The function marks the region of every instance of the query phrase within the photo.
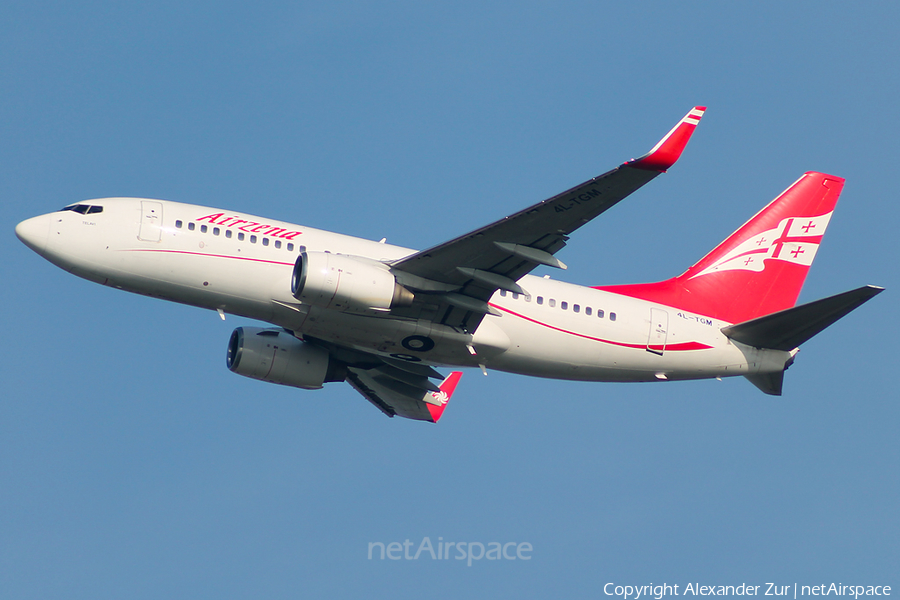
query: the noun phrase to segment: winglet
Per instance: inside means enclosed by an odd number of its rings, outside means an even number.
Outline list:
[[[440,392],[429,392],[430,396],[439,403],[435,404],[426,401],[426,405],[434,423],[437,423],[441,417],[446,406],[452,396],[459,381],[463,373],[455,370],[447,376],[439,386]]]
[[[707,107],[697,106],[692,109],[649,153],[640,158],[632,160],[624,164],[636,168],[664,172],[678,160],[705,111]]]

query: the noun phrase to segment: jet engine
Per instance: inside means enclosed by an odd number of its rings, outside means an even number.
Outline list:
[[[301,341],[283,330],[248,327],[239,327],[233,331],[228,346],[226,361],[227,367],[234,373],[263,381],[306,389],[320,389],[326,382],[343,381],[345,377],[345,366],[331,358],[328,351],[323,348]]]
[[[366,262],[347,256],[321,252],[302,252],[297,258],[292,275],[291,292],[296,299],[311,305],[340,311],[363,312],[370,311],[387,312],[394,308],[412,305],[414,294],[396,282],[394,275],[386,268],[377,263]]]

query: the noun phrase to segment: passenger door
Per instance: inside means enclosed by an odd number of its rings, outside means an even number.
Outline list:
[[[142,214],[139,235],[139,239],[143,241],[154,242],[159,242],[161,238],[161,229],[163,208],[161,202],[142,200],[141,205]]]
[[[648,351],[659,355],[663,355],[665,348],[667,336],[668,320],[668,313],[664,310],[655,308],[651,308],[650,327],[647,348]]]

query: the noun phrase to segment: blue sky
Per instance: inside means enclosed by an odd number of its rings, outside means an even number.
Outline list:
[[[898,584],[900,490],[896,382],[898,210],[894,173],[898,157],[898,9],[891,3],[473,3],[70,3],[41,1],[0,6],[0,192],[5,210],[0,380],[0,595],[17,598],[430,597],[598,598],[605,583]],[[426,247],[493,221],[646,152],[691,106],[710,107],[678,166],[574,235],[559,257],[570,266],[563,279],[586,285],[655,281],[681,272],[808,169],[846,177],[844,193],[800,299],[805,302],[872,282],[889,290],[805,345],[787,376],[784,397],[768,398],[743,379],[648,385],[571,383],[467,371],[439,426],[386,418],[344,384],[309,393],[240,378],[224,368],[225,345],[239,319],[119,292],[74,278],[29,251],[12,233],[17,221],[87,198],[132,195],[218,206],[411,247]],[[529,542],[531,561],[367,561],[367,544],[425,538],[475,542]]]

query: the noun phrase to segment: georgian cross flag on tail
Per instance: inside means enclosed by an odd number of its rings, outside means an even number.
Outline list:
[[[807,172],[736,231],[679,276],[660,282],[619,286],[604,286],[599,289],[643,299],[732,323],[738,323],[786,309],[794,306],[841,193],[845,179],[823,173]]]
[[[808,171],[799,179],[731,236],[688,271],[688,279],[724,271],[739,270],[761,273],[772,260],[801,266],[803,278],[815,256],[843,187],[844,179],[837,177]],[[800,278],[798,287],[804,281]]]
[[[743,270],[757,272],[764,271],[767,260],[778,260],[809,267],[812,263],[832,214],[832,212],[814,217],[791,217],[782,220],[776,228],[764,231],[743,242],[738,246],[724,255],[711,265],[690,278],[695,278],[711,273],[732,270]]]

